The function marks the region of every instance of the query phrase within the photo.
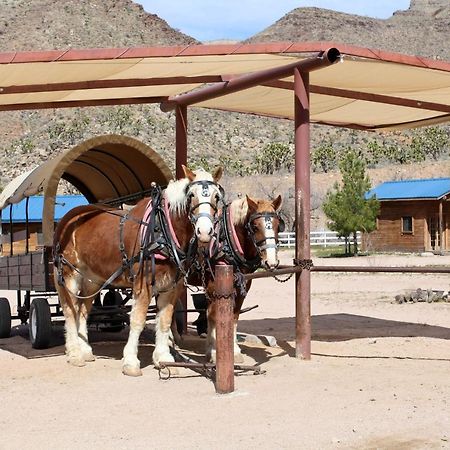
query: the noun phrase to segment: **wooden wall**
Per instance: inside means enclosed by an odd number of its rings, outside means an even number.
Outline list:
[[[434,216],[437,219],[439,212],[439,202],[430,200],[412,200],[410,201],[385,201],[380,202],[381,207],[377,223],[377,229],[368,235],[364,236],[362,248],[366,251],[388,251],[419,252],[431,250],[427,219]],[[448,227],[450,227],[450,202],[446,201],[443,208],[444,238],[444,243],[450,243]],[[413,216],[413,233],[402,233],[402,216]]]

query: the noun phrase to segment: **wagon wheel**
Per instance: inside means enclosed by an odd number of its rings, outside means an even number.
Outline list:
[[[11,328],[11,314],[10,305],[8,299],[4,298],[0,298],[0,338],[7,338],[10,336]]]
[[[120,293],[116,291],[110,290],[104,295],[103,300],[103,306],[119,306],[122,302],[122,297]],[[109,324],[100,328],[101,331],[106,332],[120,332],[125,328],[125,324],[122,322],[119,323]]]
[[[29,330],[30,340],[33,348],[38,349],[44,349],[49,347],[52,334],[52,328],[50,307],[46,298],[35,298],[31,304],[29,315]]]

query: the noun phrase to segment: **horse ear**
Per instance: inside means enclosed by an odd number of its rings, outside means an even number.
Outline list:
[[[258,206],[257,207],[257,203],[247,195],[246,194],[246,199],[248,206],[251,211],[256,211]]]
[[[194,172],[184,165],[182,165],[182,168],[186,178],[188,178],[191,183],[195,178],[196,176],[194,173]]]
[[[213,181],[217,183],[221,178],[223,174],[223,167],[219,166],[220,167],[217,167],[212,175],[213,177]]]
[[[282,203],[282,199],[281,195],[277,195],[279,196],[274,200],[272,201],[272,205],[276,212],[277,211],[278,211],[281,206]]]

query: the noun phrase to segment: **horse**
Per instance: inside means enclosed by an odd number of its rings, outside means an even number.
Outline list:
[[[251,286],[251,280],[245,282],[239,274],[251,273],[261,267],[271,270],[276,268],[279,264],[278,255],[278,232],[284,230],[284,223],[279,214],[282,199],[279,195],[275,200],[253,199],[248,196],[244,198],[235,200],[229,205],[224,206],[221,216],[219,242],[220,249],[217,256],[212,260],[211,264],[229,264],[234,266],[234,271],[239,276],[235,277],[234,294],[234,363],[242,363],[243,359],[240,348],[237,342],[237,325],[242,305],[247,293]],[[212,300],[214,293],[214,282],[212,272],[209,272],[205,288],[207,300],[207,320],[208,326],[206,344],[206,359],[215,363],[215,352],[216,304]]]
[[[145,325],[149,303],[154,294],[157,298],[156,335],[152,359],[155,367],[159,368],[161,362],[174,362],[169,346],[171,336],[170,327],[175,304],[183,288],[183,279],[196,254],[197,246],[207,245],[213,234],[219,205],[223,200],[223,190],[218,183],[223,171],[219,167],[212,175],[201,169],[193,171],[183,165],[185,178],[170,182],[164,190],[155,188],[152,197],[142,199],[129,211],[90,205],[75,208],[65,215],[56,228],[54,238],[54,278],[65,319],[65,344],[67,359],[71,365],[82,366],[95,359],[88,341],[87,320],[93,300],[105,287],[132,288],[134,302],[130,315],[130,328],[128,340],[123,350],[122,371],[126,376],[141,376],[142,372],[137,354],[139,337]]]

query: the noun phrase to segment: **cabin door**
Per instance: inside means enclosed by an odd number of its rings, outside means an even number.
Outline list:
[[[433,251],[442,249],[441,248],[439,229],[439,216],[432,216],[427,219],[428,237],[428,249]]]

